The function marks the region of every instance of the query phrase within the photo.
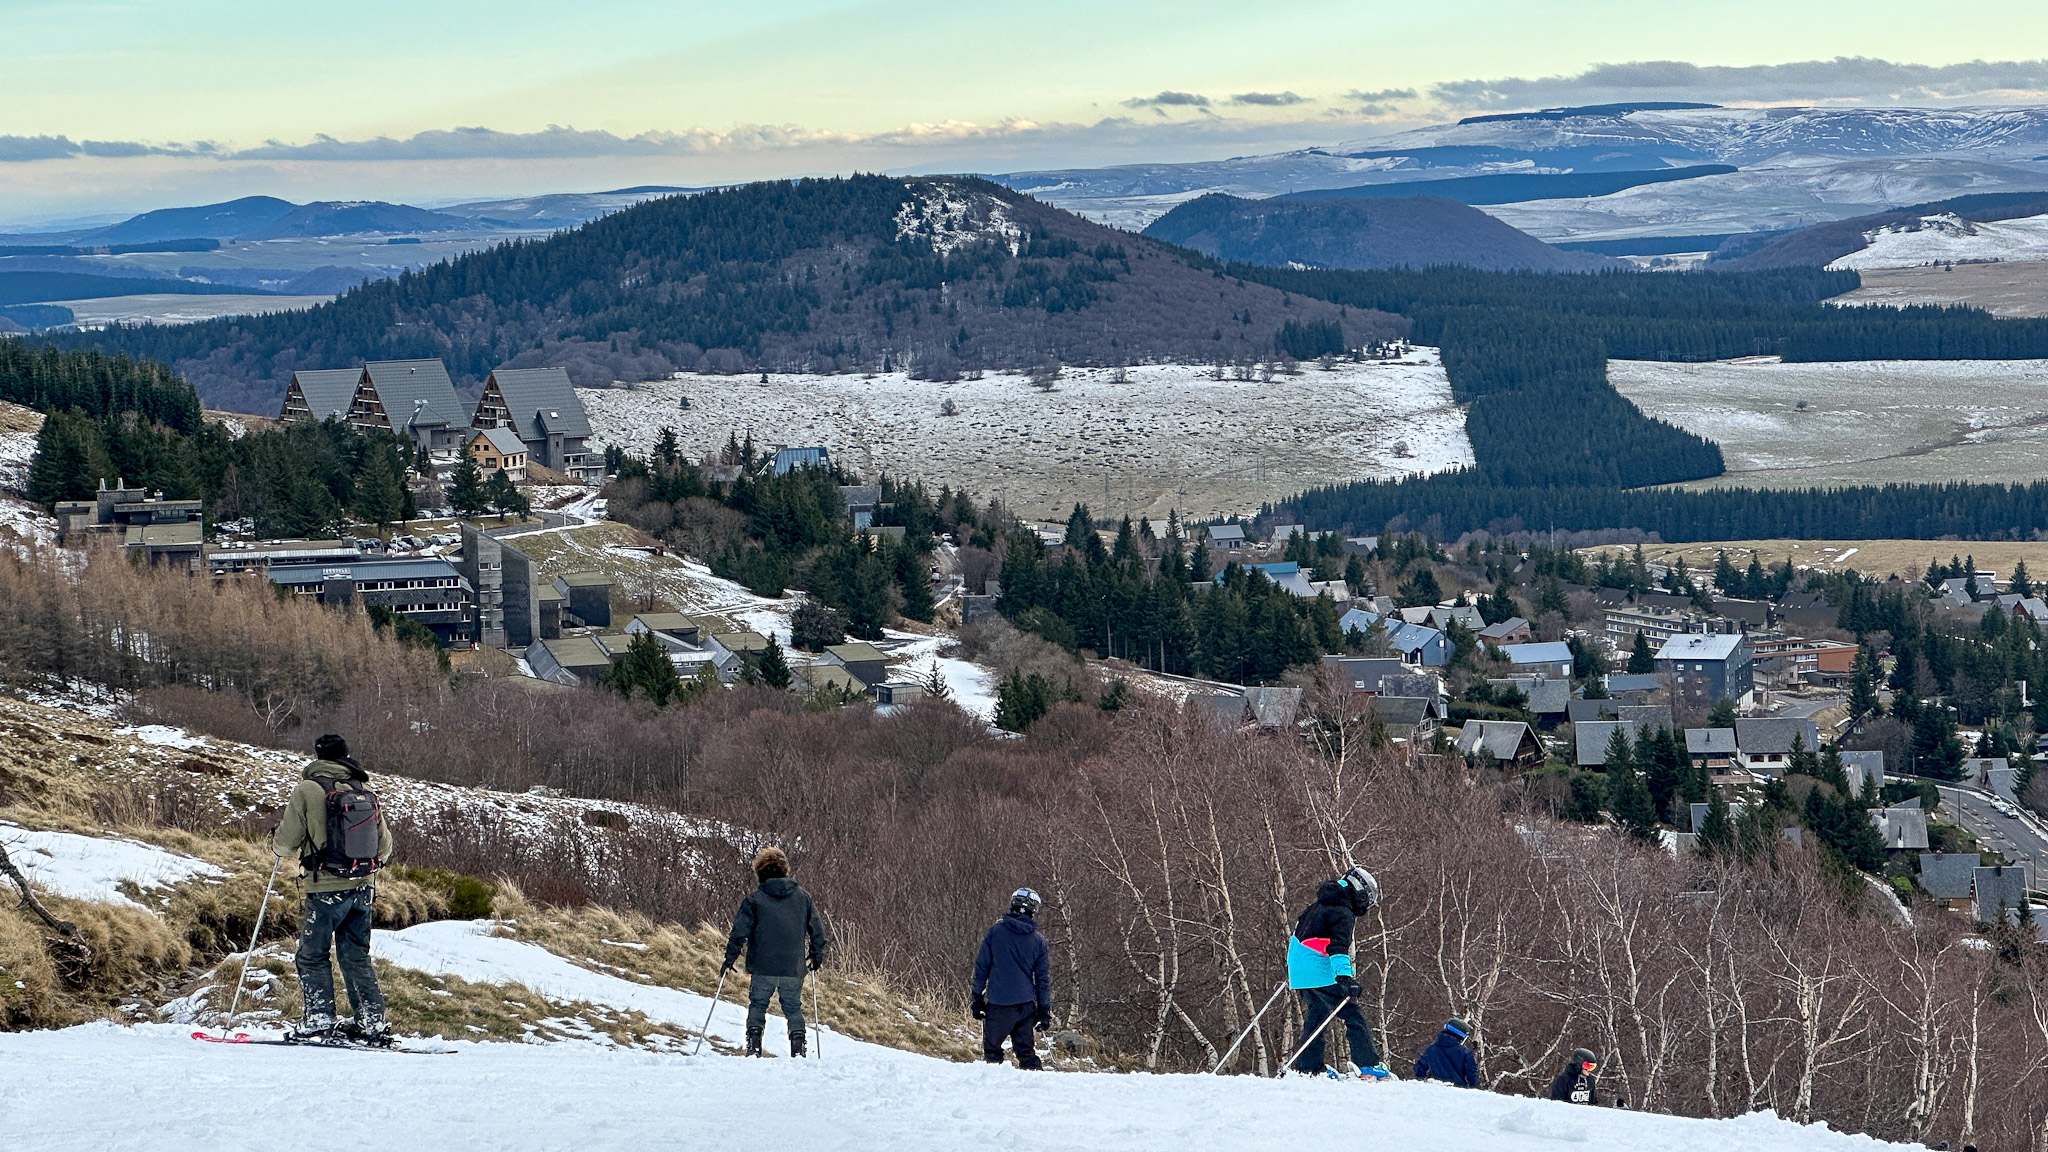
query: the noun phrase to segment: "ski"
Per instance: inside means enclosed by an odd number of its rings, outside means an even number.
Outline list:
[[[395,1045],[375,1045],[343,1040],[305,1041],[282,1039],[254,1038],[245,1033],[236,1033],[229,1036],[218,1036],[203,1032],[193,1032],[192,1038],[213,1043],[244,1045],[287,1047],[305,1049],[327,1049],[379,1053],[433,1055],[456,1054],[455,1048],[430,1048]]]

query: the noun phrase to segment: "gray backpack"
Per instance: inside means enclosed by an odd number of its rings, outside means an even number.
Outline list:
[[[378,798],[361,783],[324,778],[320,782],[326,794],[326,840],[316,859],[319,871],[343,878],[359,878],[371,875],[379,868],[381,817]]]

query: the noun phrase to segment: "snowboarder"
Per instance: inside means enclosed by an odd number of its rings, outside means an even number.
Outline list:
[[[1595,1081],[1600,1062],[1594,1052],[1581,1048],[1575,1050],[1561,1072],[1552,1083],[1548,1098],[1559,1101],[1598,1106],[1600,1102]]]
[[[1337,879],[1324,881],[1318,888],[1317,900],[1301,913],[1289,946],[1287,962],[1289,985],[1300,995],[1305,1036],[1315,1033],[1333,1013],[1342,1020],[1358,1077],[1383,1081],[1393,1075],[1382,1063],[1371,1038],[1370,1028],[1357,1003],[1360,988],[1354,977],[1350,954],[1355,918],[1379,901],[1379,888],[1371,873],[1355,865]],[[1319,1036],[1302,1050],[1292,1066],[1296,1073],[1307,1076],[1340,1075],[1326,1068],[1324,1054],[1325,1036]]]
[[[1464,1087],[1478,1087],[1479,1076],[1475,1058],[1465,1043],[1471,1028],[1463,1019],[1453,1018],[1446,1022],[1435,1041],[1423,1051],[1414,1063],[1413,1074],[1416,1079],[1433,1079]]]
[[[823,921],[810,897],[789,876],[789,861],[782,849],[771,846],[759,850],[751,865],[759,886],[742,901],[735,915],[721,972],[730,972],[745,949],[750,983],[746,1036],[746,1055],[759,1057],[770,999],[778,997],[787,1025],[791,1056],[804,1057],[807,1053],[805,1022],[802,1012],[802,993],[806,970],[817,971],[824,962],[828,940]]]
[[[1003,1040],[1008,1037],[1020,1069],[1033,1070],[1043,1068],[1035,1047],[1035,1030],[1051,1027],[1052,1011],[1048,944],[1035,923],[1035,914],[1043,901],[1030,887],[1014,891],[1007,914],[988,930],[976,958],[971,994],[972,1015],[983,1023],[983,1053],[986,1063],[1003,1063]]]
[[[298,858],[305,901],[295,965],[303,1000],[302,1021],[290,1038],[315,1042],[333,1039],[387,1044],[389,1028],[384,1000],[370,958],[376,871],[392,857],[393,841],[375,796],[366,787],[368,775],[349,754],[345,739],[328,733],[315,740],[315,755],[287,802],[272,842],[278,856]],[[354,1019],[337,1024],[335,991],[330,955],[337,954]]]

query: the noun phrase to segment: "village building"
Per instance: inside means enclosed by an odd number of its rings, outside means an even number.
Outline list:
[[[478,470],[486,477],[501,471],[516,483],[526,479],[526,445],[506,428],[488,428],[473,432],[467,444],[467,452],[476,463]]]
[[[1738,634],[1686,634],[1671,636],[1655,655],[1658,674],[1669,676],[1675,700],[1697,705],[1710,705],[1724,698],[1744,706],[1752,701],[1754,689],[1752,654],[1745,637]]]
[[[603,455],[589,450],[588,439],[592,433],[586,411],[565,369],[558,367],[515,369],[500,367],[487,378],[471,423],[477,430],[505,429],[523,445],[526,460],[578,481],[595,482],[603,479]]]

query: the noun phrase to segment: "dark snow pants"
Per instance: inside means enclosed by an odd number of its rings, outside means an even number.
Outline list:
[[[1380,1060],[1372,1039],[1370,1028],[1356,1000],[1346,997],[1335,984],[1324,988],[1298,989],[1304,1016],[1304,1036],[1314,1032],[1334,1011],[1344,1027],[1353,1063],[1363,1068],[1379,1064]],[[1293,1065],[1295,1070],[1312,1075],[1321,1073],[1325,1067],[1324,1050],[1335,1025],[1333,1024],[1302,1052]]]
[[[1008,1038],[1015,1053],[1019,1068],[1029,1070],[1042,1068],[1042,1063],[1035,1049],[1035,1024],[1038,1008],[1032,1001],[1021,1004],[988,1006],[983,1024],[983,1054],[986,1062],[997,1064],[1003,1063],[1003,1041]]]
[[[336,1001],[330,956],[337,951],[344,982],[357,1021],[364,1023],[383,1019],[386,1007],[370,960],[373,888],[366,886],[351,891],[311,893],[306,895],[303,924],[295,961],[306,1017],[335,1016]]]
[[[771,998],[778,998],[787,1024],[788,1033],[792,1038],[804,1035],[805,1021],[802,1011],[803,976],[785,977],[754,974],[750,976],[749,1005],[746,1026],[749,1034],[758,1034],[764,1031]]]

